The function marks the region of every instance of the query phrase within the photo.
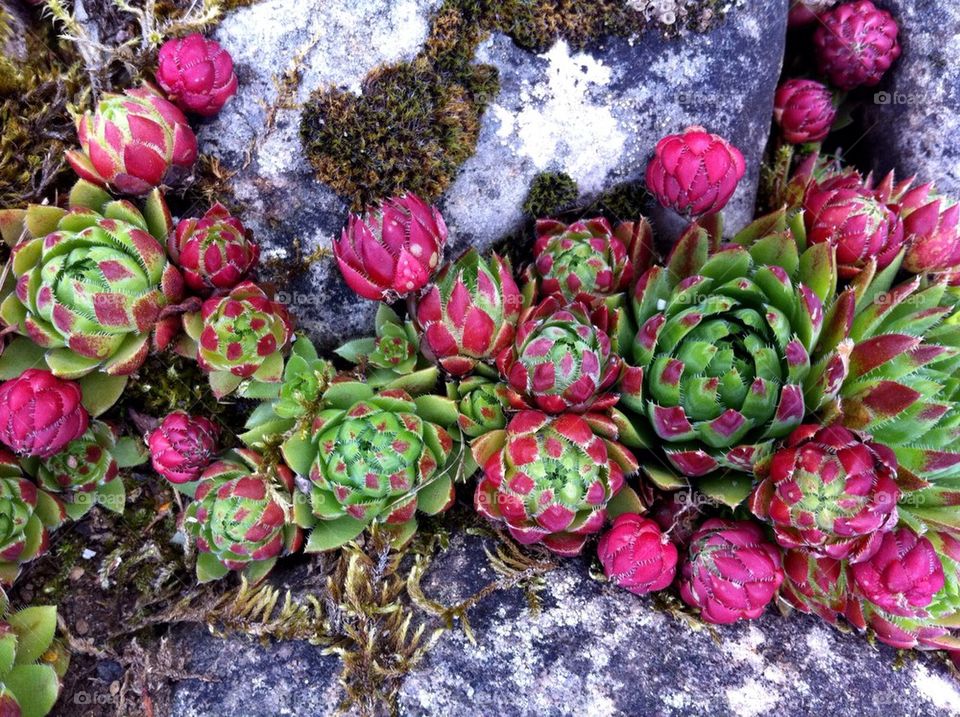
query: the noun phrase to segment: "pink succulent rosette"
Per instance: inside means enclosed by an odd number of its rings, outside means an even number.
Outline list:
[[[907,249],[902,268],[913,273],[955,274],[960,266],[960,205],[954,199],[937,193],[932,182],[905,190],[896,200],[903,223],[905,244]]]
[[[109,186],[124,194],[143,195],[164,182],[174,167],[191,168],[198,154],[196,137],[182,112],[147,84],[138,88],[125,90],[123,94],[104,94],[93,113],[88,112],[77,119],[77,129],[82,151],[67,152],[67,159],[79,177],[103,186]]]
[[[612,526],[600,539],[598,546],[598,556],[608,578],[620,587],[637,594],[641,594],[662,590],[671,584],[676,574],[678,555],[677,548],[661,530],[655,521],[632,513],[619,515],[614,521]]]
[[[494,521],[503,522],[514,539],[523,544],[541,543],[550,550],[564,556],[579,555],[589,535],[600,531],[606,519],[606,504],[624,485],[625,475],[637,469],[636,459],[626,449],[605,436],[616,436],[616,428],[608,417],[569,414],[553,417],[537,411],[520,411],[510,422],[505,430],[490,433],[473,446],[475,455],[484,471],[475,493],[475,507],[479,513]]]
[[[333,242],[333,252],[346,283],[359,295],[370,300],[391,301],[419,292],[427,284],[440,264],[448,232],[442,217],[438,210],[412,194],[403,194],[367,208],[363,214],[351,214],[339,240]]]
[[[848,600],[847,571],[845,562],[799,549],[785,551],[783,558],[784,580],[780,588],[780,596],[794,608],[808,614],[814,614],[832,624],[837,623],[837,618],[845,612]]]
[[[819,142],[826,138],[836,118],[837,110],[834,105],[832,92],[823,84],[813,80],[803,79],[789,79],[779,86],[775,94],[774,119],[780,127],[785,140],[792,144]]]
[[[188,218],[179,222],[175,232],[169,237],[168,248],[171,256],[180,268],[187,286],[196,293],[207,294],[213,291],[229,291],[244,279],[257,264],[259,257],[259,246],[252,241],[252,235],[237,218],[232,216],[223,205],[216,203],[200,218]]]
[[[219,430],[209,419],[201,416],[192,416],[183,411],[174,411],[166,416],[148,438],[148,445],[154,470],[172,483],[180,484],[196,480],[211,461],[216,451]]]
[[[82,393],[78,383],[56,377],[48,370],[28,369],[19,376],[0,385],[0,441],[18,454],[46,458],[60,452],[67,444],[81,436],[88,428],[89,414],[82,404]]]
[[[756,619],[763,613],[776,594],[783,579],[783,574],[780,551],[775,545],[767,541],[760,526],[750,521],[733,521],[714,518],[706,521],[692,538],[688,555],[681,569],[680,595],[685,603],[700,610],[701,619],[711,623],[728,624],[743,619]]]
[[[157,82],[175,104],[185,112],[190,112],[206,117],[215,116],[237,91],[238,83],[231,56],[217,41],[205,38],[197,32],[182,38],[172,38],[163,44],[158,54]]]
[[[866,560],[879,548],[884,533],[894,529],[898,520],[897,503],[901,493],[896,481],[898,463],[893,450],[840,426],[823,427],[818,424],[807,424],[795,429],[787,439],[783,448],[757,469],[762,479],[751,496],[750,505],[753,514],[771,523],[777,542],[785,548],[801,548],[822,556],[854,563]]]
[[[821,14],[818,19],[820,23],[814,35],[814,47],[820,72],[827,77],[832,84],[843,90],[851,90],[863,86],[876,86],[902,52],[898,39],[899,27],[889,11],[877,8],[870,0],[847,2]]]
[[[700,127],[691,127],[679,134],[669,135],[660,140],[646,171],[646,185],[661,205],[684,215],[697,216],[719,212],[729,202],[746,168],[743,154],[727,140]]]

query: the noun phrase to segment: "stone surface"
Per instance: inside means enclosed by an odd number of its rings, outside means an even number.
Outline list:
[[[649,600],[590,579],[586,560],[570,560],[546,577],[542,613],[533,616],[519,590],[497,593],[468,614],[479,644],[472,646],[461,631],[447,631],[428,656],[422,669],[407,678],[401,692],[402,713],[413,715],[496,714],[525,717],[656,715],[780,715],[787,717],[810,715],[911,716],[960,714],[960,691],[945,666],[924,656],[895,671],[895,650],[871,647],[858,635],[840,633],[812,618],[797,614],[785,619],[771,612],[754,623],[718,628],[716,642],[708,630],[694,630],[684,622],[651,609]],[[497,577],[488,566],[478,538],[457,538],[448,552],[438,560],[425,586],[428,596],[450,605]]]
[[[934,181],[942,192],[960,196],[960,71],[956,59],[960,54],[960,4],[935,0],[886,0],[877,4],[893,11],[899,23],[903,54],[891,70],[889,79],[868,101],[866,116],[866,143],[878,171],[885,172],[895,168],[901,177],[916,175],[921,181]]]
[[[669,40],[650,31],[638,38],[609,40],[585,52],[574,52],[562,41],[540,56],[520,49],[504,36],[494,36],[482,45],[477,59],[500,68],[502,89],[484,116],[476,155],[467,162],[441,204],[451,231],[451,257],[470,244],[485,250],[524,223],[521,205],[534,175],[543,170],[566,170],[589,196],[617,182],[641,177],[657,139],[697,123],[731,138],[747,156],[749,171],[727,214],[731,226],[740,226],[750,218],[782,53],[787,0],[739,1],[723,23],[710,33]],[[333,84],[357,91],[363,76],[377,65],[414,56],[427,34],[430,15],[440,0],[266,0],[230,14],[215,35],[234,57],[240,82],[239,96],[200,132],[202,150],[219,157],[226,168],[237,173],[232,180],[237,198],[249,208],[244,218],[265,248],[265,256],[285,255],[297,238],[306,252],[329,243],[346,219],[344,201],[315,179],[300,147],[298,107],[278,109],[271,129],[269,108],[277,98],[275,79],[285,73],[299,56],[304,70],[294,101],[302,104],[313,90]],[[320,346],[328,347],[369,330],[376,305],[356,298],[345,286],[332,262],[318,262],[303,276],[290,277],[283,296]]]

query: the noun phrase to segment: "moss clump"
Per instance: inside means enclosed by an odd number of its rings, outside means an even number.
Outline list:
[[[523,206],[524,211],[534,219],[554,216],[569,208],[576,200],[578,196],[578,185],[568,174],[561,172],[545,172],[537,175],[532,182]]]
[[[524,48],[540,52],[561,37],[579,48],[602,36],[634,34],[655,23],[668,32],[684,27],[705,30],[719,14],[712,9],[717,0],[672,0],[670,12],[662,12],[663,1],[640,3],[618,0],[446,0],[434,16],[427,42],[413,61],[377,68],[365,79],[360,96],[332,88],[316,91],[305,106],[300,129],[305,151],[319,178],[348,200],[354,210],[385,196],[409,190],[433,201],[450,185],[461,164],[475,151],[481,115],[499,88],[496,69],[473,62],[479,43],[492,32],[503,32]]]

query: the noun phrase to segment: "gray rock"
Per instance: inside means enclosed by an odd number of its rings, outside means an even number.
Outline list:
[[[651,31],[638,38],[611,40],[581,53],[561,41],[540,56],[522,50],[504,36],[494,36],[481,47],[477,60],[498,66],[503,88],[484,116],[476,155],[467,162],[441,204],[452,234],[451,257],[470,244],[484,250],[518,228],[525,221],[520,207],[534,175],[546,169],[562,170],[574,177],[589,197],[618,182],[640,178],[658,138],[697,123],[730,138],[747,156],[749,171],[727,212],[730,227],[740,227],[752,217],[761,154],[768,134],[773,92],[782,58],[787,0],[740,1],[714,31],[669,40]],[[431,14],[440,0],[265,0],[231,14],[218,29],[215,37],[233,54],[240,80],[240,96],[200,132],[202,150],[218,157],[233,176],[236,197],[249,208],[243,219],[255,232],[268,257],[289,255],[294,238],[299,240],[305,252],[328,245],[347,217],[345,203],[315,179],[299,141],[300,108],[280,108],[273,116],[268,110],[278,97],[275,80],[298,62],[304,70],[294,100],[302,104],[316,88],[335,85],[357,90],[364,75],[379,64],[413,56],[425,38]],[[282,287],[301,324],[324,349],[369,330],[375,305],[352,295],[332,262],[316,262],[307,275],[288,277]]]
[[[960,5],[929,0],[886,0],[877,4],[892,11],[900,24],[902,55],[890,72],[889,81],[874,94],[866,112],[866,141],[877,171],[886,172],[894,168],[901,177],[916,175],[920,181],[934,181],[941,192],[960,195],[960,71],[956,59],[960,54]]]
[[[429,654],[422,669],[407,678],[400,695],[404,713],[413,715],[498,714],[525,717],[644,715],[814,715],[960,715],[960,692],[946,666],[924,655],[895,670],[896,652],[884,646],[872,647],[861,636],[841,633],[815,619],[797,614],[784,618],[771,612],[755,622],[717,628],[716,639],[705,629],[695,630],[682,621],[651,609],[649,600],[590,579],[585,561],[572,560],[547,575],[541,614],[532,616],[520,591],[497,593],[468,613],[479,644],[472,646],[462,632],[448,631]],[[429,596],[453,604],[497,577],[487,566],[479,538],[459,538],[438,562],[425,586]]]

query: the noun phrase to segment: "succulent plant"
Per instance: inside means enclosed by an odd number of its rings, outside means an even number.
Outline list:
[[[249,581],[255,583],[267,575],[281,554],[296,552],[302,543],[302,533],[293,520],[294,475],[285,465],[268,466],[261,455],[247,449],[238,449],[232,454],[211,464],[203,473],[196,491],[196,499],[187,508],[184,523],[186,530],[195,537],[200,556],[197,561],[197,578],[201,582],[222,578],[231,570],[241,570]]]
[[[233,217],[223,205],[216,203],[200,218],[187,218],[178,223],[175,233],[170,235],[168,246],[172,258],[180,268],[187,286],[194,291],[203,294],[213,291],[229,291],[247,276],[259,259],[259,246],[252,241],[251,234],[237,218]]]
[[[307,337],[300,336],[294,342],[285,366],[278,399],[274,407],[275,413],[282,418],[293,419],[309,415],[317,407],[323,394],[336,375],[336,369],[329,361],[319,358],[316,349]]]
[[[538,409],[548,413],[603,411],[616,403],[618,396],[611,391],[621,372],[622,362],[612,349],[610,339],[604,329],[596,325],[588,307],[579,303],[567,305],[557,296],[550,296],[538,305],[527,310],[520,318],[514,342],[497,357],[497,365],[509,388],[508,396],[514,408]]]
[[[27,369],[18,377],[0,384],[0,441],[18,454],[46,458],[55,454],[87,430],[90,415],[82,404],[82,392],[80,386],[74,382],[57,378],[49,371],[41,369]]]
[[[511,419],[506,429],[489,433],[472,443],[473,456],[484,471],[475,492],[475,508],[482,515],[494,521],[503,522],[514,539],[523,544],[541,543],[556,554],[567,556],[579,554],[589,535],[599,532],[606,521],[608,503],[624,487],[625,476],[638,470],[636,458],[625,448],[616,442],[617,428],[610,419],[599,414],[550,416],[538,411],[521,411]]]
[[[440,264],[447,237],[447,230],[440,212],[412,193],[384,200],[381,204],[367,207],[364,213],[351,215],[339,241],[334,241],[333,252],[346,282],[356,293],[365,298],[390,302],[419,292],[428,283]]]
[[[120,467],[114,455],[118,437],[116,430],[111,426],[100,421],[94,421],[83,435],[68,444],[63,450],[52,457],[40,460],[36,477],[41,487],[53,493],[63,494],[67,514],[75,520],[86,513],[95,502],[117,513],[123,513],[125,497],[123,482],[118,477]]]
[[[906,617],[926,617],[926,610],[945,583],[943,567],[932,543],[926,538],[918,535],[907,526],[883,534],[879,547],[871,557],[850,567],[852,586],[858,595],[864,597],[886,613]]]
[[[836,624],[838,616],[843,615],[846,609],[848,599],[847,568],[845,561],[819,556],[802,549],[786,550],[783,555],[784,580],[780,587],[780,596],[794,608],[808,614],[814,614],[832,624]]]
[[[825,85],[814,80],[802,79],[789,79],[780,85],[775,93],[774,118],[780,127],[784,138],[788,143],[797,144],[822,141],[828,134],[837,116],[832,93]]]
[[[434,388],[439,372],[431,362],[422,357],[419,350],[420,339],[412,322],[402,320],[387,304],[380,304],[375,319],[375,336],[350,341],[335,350],[338,355],[358,365],[363,373],[365,382],[377,388],[398,388],[413,394],[425,393]]]
[[[198,154],[196,137],[182,112],[163,97],[155,88],[145,84],[138,88],[125,90],[123,94],[106,93],[102,96],[93,113],[89,112],[77,118],[77,130],[82,150],[67,152],[67,159],[77,174],[83,179],[102,186],[109,186],[124,194],[142,195],[161,185],[174,167],[191,168]]]
[[[734,245],[709,255],[710,238],[705,230],[695,225],[680,239],[665,267],[654,266],[638,280],[633,299],[633,313],[639,328],[631,350],[623,353],[644,370],[642,401],[625,394],[620,398],[638,435],[623,437],[628,444],[663,449],[674,468],[686,476],[703,476],[718,469],[751,472],[755,463],[773,449],[774,443],[800,424],[807,411],[817,409],[838,391],[844,372],[834,373],[838,349],[814,363],[814,353],[824,320],[823,300],[834,295],[836,276],[829,248],[813,246],[800,256],[790,231],[768,231],[784,216],[759,220],[737,238],[749,247]]]
[[[205,38],[197,32],[181,38],[172,38],[163,44],[158,52],[156,78],[157,82],[175,104],[185,112],[191,112],[206,117],[215,116],[237,91],[238,83],[230,54],[214,40]]]
[[[297,503],[297,521],[312,530],[306,550],[310,552],[335,549],[375,523],[391,532],[396,545],[403,545],[417,530],[416,512],[432,515],[446,510],[453,502],[452,464],[454,440],[448,430],[457,423],[455,402],[438,396],[423,396],[416,399],[395,388],[377,393],[367,384],[343,381],[328,388],[323,397],[323,409],[317,413],[308,437],[295,434],[282,446],[288,465],[310,481],[302,487],[309,500]]]
[[[918,274],[927,273],[955,275],[960,268],[960,205],[954,199],[938,194],[932,184],[928,183],[900,191],[896,200],[903,223],[905,244],[907,248],[903,263],[904,270]]]
[[[880,546],[883,534],[896,528],[898,515],[896,506],[900,491],[896,481],[897,461],[892,449],[858,436],[841,426],[822,426],[818,424],[805,424],[793,431],[782,448],[756,470],[761,481],[752,494],[750,508],[756,516],[771,523],[777,543],[786,548],[802,548],[817,555],[857,563],[869,559]]]
[[[506,387],[487,378],[479,376],[472,376],[456,382],[448,382],[448,395],[457,400],[459,428],[468,438],[476,438],[492,431],[503,429],[507,425],[506,408],[507,404]]]
[[[898,509],[901,521],[923,534],[931,527],[946,530],[960,530],[960,513],[955,507],[955,486],[960,474],[960,386],[956,380],[960,365],[960,290],[940,282],[923,286],[920,276],[890,289],[891,277],[888,268],[859,299],[855,315],[851,317],[849,336],[855,344],[849,358],[849,372],[839,397],[840,418],[846,427],[870,434],[876,442],[889,446],[896,456],[902,497]]]
[[[732,521],[713,518],[706,521],[692,538],[688,555],[681,568],[680,594],[685,603],[700,610],[700,617],[707,622],[718,624],[729,624],[741,619],[756,619],[762,614],[775,595],[783,579],[780,551],[771,543],[767,542],[760,526],[748,521]]]
[[[490,362],[513,340],[522,304],[522,298],[508,262],[495,254],[485,260],[473,249],[469,249],[454,262],[444,266],[434,282],[414,304],[411,313],[421,334],[421,350],[452,376],[461,377],[471,372],[482,362]]]
[[[852,624],[862,630],[869,626],[880,641],[900,649],[946,649],[954,652],[960,649],[960,641],[955,633],[960,606],[960,541],[953,534],[931,530],[923,537],[934,546],[936,557],[943,570],[943,585],[926,606],[916,610],[919,614],[904,616],[886,611],[876,604],[852,592],[844,614]],[[885,596],[897,604],[901,589],[910,588],[917,598],[922,597],[931,586],[923,578],[924,566],[912,563],[901,566],[897,559],[888,563],[888,577],[892,578],[899,573],[902,577],[900,584]],[[924,545],[918,555],[930,557]],[[920,573],[922,578],[915,583],[913,579]],[[935,567],[932,561],[929,566],[932,575]],[[916,547],[912,538],[905,541]]]
[[[15,456],[0,448],[0,584],[9,586],[14,583],[21,565],[46,552],[49,545],[48,531],[58,526],[66,518],[62,505],[24,476]]]
[[[32,606],[4,616],[0,621],[0,654],[3,658],[0,662],[0,715],[7,717],[43,717],[51,711],[60,693],[61,681],[69,663],[69,654],[55,639],[57,623],[57,608],[53,606]]]
[[[700,127],[693,126],[678,134],[666,136],[657,143],[655,154],[646,168],[646,185],[661,205],[684,215],[697,216],[719,212],[728,203],[745,171],[745,161],[740,151],[727,140]]]
[[[898,25],[890,13],[877,7],[869,0],[853,0],[821,14],[813,40],[819,70],[834,85],[844,90],[851,90],[861,86],[873,86],[878,84],[886,72],[900,55],[901,49],[898,40]]]
[[[283,356],[293,334],[292,320],[284,306],[274,301],[257,285],[248,280],[236,285],[227,295],[211,297],[204,302],[200,311],[183,316],[187,335],[196,343],[196,357],[199,364],[209,375],[211,386],[217,398],[235,391],[246,378],[261,383],[281,383],[284,363]]]
[[[148,354],[151,334],[159,341],[169,322],[163,318],[163,310],[182,293],[183,279],[167,258],[162,244],[171,228],[170,214],[161,194],[155,190],[146,201],[142,212],[129,202],[112,200],[109,194],[82,180],[70,191],[69,211],[50,206],[32,205],[26,210],[9,210],[0,214],[4,238],[18,242],[13,250],[12,269],[17,279],[15,291],[7,296],[0,307],[2,320],[47,350],[47,364],[56,375],[74,379],[99,368],[109,374],[126,375],[140,367]]]
[[[664,589],[672,583],[676,573],[678,554],[677,548],[661,530],[655,521],[633,513],[625,513],[617,517],[610,528],[600,539],[598,546],[598,555],[607,577],[618,586],[637,594],[644,594]]]
[[[825,243],[836,247],[839,276],[850,279],[860,273],[868,262],[875,261],[877,269],[883,269],[897,257],[903,245],[904,229],[898,215],[879,198],[875,192],[866,187],[856,173],[847,172],[813,184],[808,188],[804,204],[807,239],[812,243]]]
[[[552,219],[539,219],[536,224],[536,241],[534,247],[534,270],[540,281],[539,291],[543,297],[557,295],[568,301],[579,301],[589,305],[625,290],[635,275],[649,266],[653,256],[652,228],[646,218],[636,222],[623,222],[614,230],[605,218],[596,218],[568,224]]]
[[[192,416],[184,411],[174,411],[166,416],[150,434],[147,441],[154,470],[172,483],[179,484],[197,480],[214,456],[217,446],[219,430],[213,422],[203,416]]]

